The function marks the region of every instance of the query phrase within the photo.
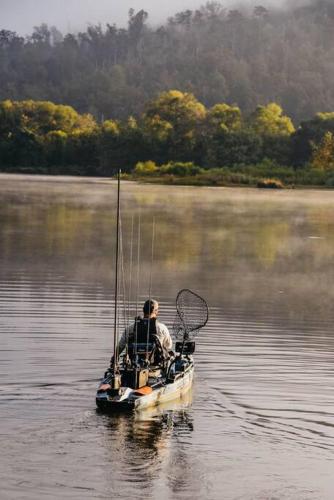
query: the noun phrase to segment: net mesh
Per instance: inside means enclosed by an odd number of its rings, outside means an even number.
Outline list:
[[[173,328],[173,333],[176,338],[187,338],[195,336],[201,328],[205,326],[208,320],[208,307],[205,300],[195,293],[188,289],[183,289],[177,294],[176,303],[177,315],[174,321]]]

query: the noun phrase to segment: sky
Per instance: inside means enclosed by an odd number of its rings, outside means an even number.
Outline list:
[[[133,8],[137,11],[144,8],[149,14],[149,20],[151,24],[160,24],[169,16],[186,9],[195,9],[206,3],[206,0],[0,0],[0,29],[9,29],[17,32],[21,35],[30,34],[34,26],[45,22],[50,25],[54,25],[64,32],[83,30],[88,24],[105,23],[126,25],[129,8]],[[245,4],[253,3],[257,5],[267,5],[271,3],[283,3],[287,0],[242,0]],[[224,7],[235,4],[237,0],[223,0]]]

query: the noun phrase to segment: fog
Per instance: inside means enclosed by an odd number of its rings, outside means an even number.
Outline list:
[[[206,0],[172,0],[166,1],[146,0],[93,0],[48,0],[0,0],[1,28],[13,30],[22,35],[30,33],[33,27],[44,22],[50,25],[54,25],[63,31],[76,31],[84,28],[91,23],[116,23],[121,26],[127,23],[128,12],[131,7],[137,10],[144,9],[149,12],[149,17],[151,24],[162,22],[169,16],[186,9],[195,9],[206,3]],[[286,0],[242,0],[243,4],[265,5],[265,6],[286,4]],[[239,4],[239,0],[224,0],[222,5],[228,6]]]

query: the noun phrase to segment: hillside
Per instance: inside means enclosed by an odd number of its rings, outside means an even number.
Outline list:
[[[256,104],[261,105],[276,101],[292,119],[295,125],[319,112],[333,111],[334,107],[334,37],[334,4],[325,0],[316,0],[302,7],[270,11],[259,5],[252,10],[226,10],[218,2],[210,2],[198,10],[178,13],[161,27],[150,26],[147,12],[130,11],[127,29],[108,24],[104,26],[91,26],[84,32],[64,36],[55,28],[44,25],[37,27],[31,35],[25,38],[4,29],[0,31],[0,99],[21,100],[25,99],[44,100],[71,105],[81,113],[90,113],[100,122],[110,118],[123,119],[130,115],[139,116],[144,110],[144,104],[161,92],[173,88],[192,93],[208,108],[219,102],[236,105],[245,113],[251,112]]]

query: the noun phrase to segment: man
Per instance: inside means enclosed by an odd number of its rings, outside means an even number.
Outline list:
[[[137,342],[147,342],[147,336],[155,335],[158,339],[163,350],[164,356],[167,356],[172,347],[172,339],[166,325],[158,321],[157,318],[159,310],[159,303],[155,300],[147,300],[144,304],[143,308],[144,318],[137,318],[134,324],[125,330],[118,344],[118,354],[121,354],[126,345],[129,338],[129,344],[135,341],[137,335]],[[111,360],[111,366],[113,362],[113,357]]]

